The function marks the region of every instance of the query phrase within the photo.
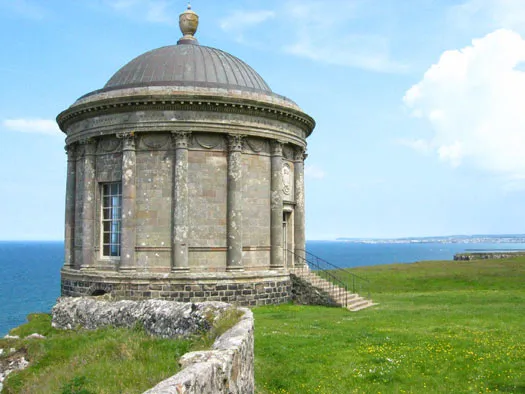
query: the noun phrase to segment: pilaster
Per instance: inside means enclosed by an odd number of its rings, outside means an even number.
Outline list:
[[[284,269],[283,243],[283,201],[282,188],[283,184],[282,179],[283,157],[283,144],[279,141],[272,141],[271,152],[271,241],[270,264],[270,269]]]
[[[172,135],[175,151],[173,174],[173,222],[172,257],[172,271],[179,272],[185,272],[189,270],[188,254],[189,218],[188,170],[188,145],[190,136],[190,132],[173,132]]]
[[[136,159],[135,136],[131,131],[126,133],[118,133],[116,137],[122,139],[123,143],[122,152],[122,206],[121,229],[121,240],[120,261],[119,270],[122,271],[136,270],[135,258],[136,236]]]
[[[66,191],[65,222],[65,232],[64,236],[65,242],[65,254],[64,267],[69,268],[73,268],[75,264],[74,259],[75,219],[76,182],[76,152],[75,145],[67,145],[65,148],[67,156],[67,168]]]
[[[80,269],[85,270],[93,269],[94,254],[95,216],[96,188],[95,160],[96,140],[92,139],[85,139],[78,142],[84,147],[84,156],[83,161],[84,173],[83,186],[82,225],[82,261]]]
[[[239,271],[244,269],[242,263],[242,176],[242,154],[244,138],[239,135],[228,135],[228,163],[227,186],[227,245],[228,249],[227,254],[227,271]]]
[[[296,148],[295,152],[294,163],[295,204],[294,215],[294,247],[295,259],[294,263],[296,267],[304,265],[306,243],[305,234],[305,194],[304,171],[304,161],[307,156],[303,148]]]

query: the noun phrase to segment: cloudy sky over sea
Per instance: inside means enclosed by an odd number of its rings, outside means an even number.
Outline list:
[[[389,237],[484,233],[524,233],[525,214],[525,0],[323,0],[193,0],[193,9],[201,16],[197,37],[201,44],[219,48],[236,55],[257,70],[275,92],[290,97],[318,121],[309,143],[307,166],[307,239],[329,239],[337,237]],[[0,0],[0,200],[0,239],[62,239],[63,229],[65,170],[64,138],[53,119],[83,94],[101,88],[118,69],[139,54],[161,46],[175,44],[179,37],[178,16],[187,6],[184,0]]]

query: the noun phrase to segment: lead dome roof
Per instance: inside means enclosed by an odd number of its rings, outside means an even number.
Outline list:
[[[235,56],[221,50],[196,44],[180,43],[176,45],[162,47],[145,53],[132,60],[113,75],[101,91],[148,86],[182,86],[189,87],[222,88],[265,93],[272,95],[272,90],[259,74],[250,66]]]
[[[181,97],[185,96],[234,100],[253,101],[303,112],[295,102],[284,96],[274,93],[260,75],[250,66],[238,58],[222,50],[200,45],[194,35],[198,28],[199,16],[189,8],[179,16],[179,25],[183,35],[175,45],[166,46],[143,53],[125,65],[112,76],[102,89],[96,90],[81,96],[72,106],[90,105],[101,100],[123,100],[141,97],[158,97],[162,101],[169,97]]]

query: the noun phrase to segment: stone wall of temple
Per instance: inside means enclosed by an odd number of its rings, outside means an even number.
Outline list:
[[[127,257],[129,261],[123,266],[136,272],[169,273],[178,262],[174,257],[172,242],[176,218],[174,213],[182,202],[174,200],[177,167],[176,153],[170,133],[151,133],[129,134],[90,139],[76,145],[75,158],[74,244],[76,249],[71,259],[72,267],[117,271],[123,267],[122,260]],[[232,241],[228,241],[229,223],[228,211],[232,202],[228,189],[231,177],[228,172],[231,159],[225,134],[193,133],[188,135],[186,154],[187,209],[185,245],[188,254],[186,266],[192,272],[216,272],[228,269],[228,242],[240,244],[239,254],[243,270],[267,270],[271,264],[272,226],[287,235],[280,245],[282,249],[294,250],[295,164],[290,153],[292,147],[286,148],[288,158],[275,158],[282,164],[276,170],[270,149],[271,141],[263,138],[247,138],[242,140],[238,154],[239,173],[237,191],[232,192],[238,199],[236,222],[232,225],[238,232]],[[128,237],[128,251],[124,250],[121,257],[103,257],[101,250],[102,193],[101,188],[103,184],[121,181],[130,178],[133,188],[128,199],[132,204],[122,212],[123,221],[129,218],[133,230]],[[281,196],[281,207],[272,212],[272,187],[282,189],[275,192]],[[280,178],[276,183],[271,177],[277,172]],[[124,151],[125,142],[129,149]],[[281,240],[282,234],[275,239]]]
[[[117,273],[107,273],[94,276],[86,276],[82,272],[74,270],[62,271],[61,295],[75,297],[105,294],[110,293],[113,299],[121,299],[138,300],[152,298],[185,302],[220,301],[245,306],[251,306],[286,303],[291,300],[291,286],[290,275],[286,273],[277,273],[265,275],[251,275],[247,273],[239,273],[234,276],[225,274],[217,275],[189,274],[183,277],[175,278],[168,278],[163,275],[150,275],[141,278],[137,275],[133,277],[127,277]]]

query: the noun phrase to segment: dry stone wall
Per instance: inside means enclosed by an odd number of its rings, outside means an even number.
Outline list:
[[[244,314],[239,323],[216,340],[211,351],[192,352],[183,356],[180,360],[182,371],[162,382],[143,394],[164,394],[168,393],[185,394],[249,394],[254,393],[254,325],[253,315],[251,311],[243,308]]]
[[[97,300],[92,298],[60,298],[52,311],[53,318],[52,323],[55,328],[68,329],[79,326],[91,329],[108,326],[133,327],[138,323],[143,325],[146,331],[153,335],[164,337],[187,336],[211,327],[210,315],[216,319],[233,306],[220,302],[186,303],[158,300],[132,301],[120,301],[114,302]],[[146,392],[148,394],[163,394],[167,393],[188,394],[242,394],[254,393],[254,321],[252,312],[245,308],[238,308],[244,313],[239,322],[215,341],[212,350],[187,353],[180,359],[181,371]]]

